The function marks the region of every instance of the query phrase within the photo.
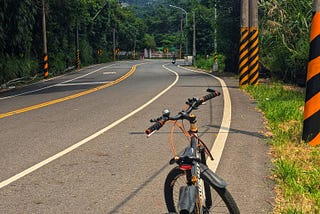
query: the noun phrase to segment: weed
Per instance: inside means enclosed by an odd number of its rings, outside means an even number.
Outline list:
[[[263,112],[267,121],[267,126],[272,134],[270,139],[274,161],[274,167],[272,171],[274,180],[276,181],[276,204],[274,208],[274,213],[296,214],[305,213],[319,213],[320,209],[320,154],[319,147],[313,147],[301,141],[303,117],[304,93],[302,90],[297,90],[293,87],[284,86],[279,83],[273,83],[271,84],[262,84],[258,86],[249,86],[245,89],[257,102],[259,107]]]

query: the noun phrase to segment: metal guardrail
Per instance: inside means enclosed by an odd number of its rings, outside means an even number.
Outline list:
[[[19,84],[23,83],[23,84],[31,82],[38,77],[38,74],[37,74],[33,77],[24,77],[18,78],[8,81],[8,82],[1,85],[1,89],[6,89],[15,88],[17,84]]]
[[[32,77],[28,76],[23,77],[14,79],[7,82],[1,85],[0,84],[0,89],[10,89],[15,88],[17,84],[25,84],[29,83],[33,81],[38,77],[39,77],[39,74],[36,74],[36,75]],[[64,73],[72,70],[75,69],[75,66],[71,66],[67,68],[64,71]]]

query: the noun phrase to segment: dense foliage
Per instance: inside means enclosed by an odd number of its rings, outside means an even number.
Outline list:
[[[34,75],[41,72],[41,63],[43,54],[42,17],[42,2],[44,2],[46,18],[47,40],[50,74],[56,74],[62,72],[67,68],[75,64],[76,52],[76,33],[78,28],[81,64],[88,64],[102,62],[112,59],[113,53],[113,29],[115,29],[116,35],[116,42],[115,47],[128,52],[145,48],[146,25],[141,19],[137,18],[133,10],[121,6],[117,0],[110,0],[106,1],[102,0],[22,0],[3,0],[1,4],[0,19],[2,24],[0,28],[0,84],[15,78]],[[93,21],[93,17],[101,10],[98,16]],[[102,50],[102,55],[98,55],[98,50]]]
[[[132,51],[136,51],[136,56],[146,48],[151,48],[161,50],[165,48],[177,54],[181,47],[182,55],[191,55],[193,38],[193,14],[195,14],[196,36],[196,48],[197,58],[206,59],[208,55],[211,62],[214,49],[214,30],[217,29],[217,52],[225,62],[219,62],[225,70],[237,73],[238,69],[240,30],[240,0],[130,0],[3,0],[0,4],[0,84],[15,78],[34,75],[40,72],[43,54],[42,29],[42,1],[45,6],[50,74],[57,74],[74,65],[76,56],[76,31],[79,30],[79,40],[81,61],[81,65],[104,62],[113,59],[113,46],[128,53],[128,57],[132,58]],[[290,0],[286,1],[276,0],[259,0],[260,52],[260,61],[263,68],[271,71],[274,76],[286,81],[297,82],[304,82],[309,48],[308,38],[311,18],[311,0],[300,1]],[[186,22],[186,15],[182,10],[169,6],[170,4],[184,9],[188,13]],[[216,3],[218,19],[214,19],[214,7]],[[113,44],[113,34],[115,30],[115,44]],[[98,49],[103,51],[98,55]]]
[[[274,75],[285,81],[294,82],[300,84],[304,84],[309,51],[309,36],[312,13],[312,0],[306,0],[301,1],[289,0],[284,1],[280,0],[259,0],[260,22],[260,60]]]
[[[205,0],[200,1],[178,0],[122,1],[122,5],[116,0],[43,0],[6,0],[1,3],[0,19],[2,24],[0,28],[0,70],[0,84],[17,77],[32,76],[40,72],[43,54],[42,29],[42,1],[45,7],[49,62],[50,74],[56,74],[75,64],[76,46],[76,32],[78,27],[79,33],[81,64],[89,64],[112,60],[113,52],[113,28],[116,33],[116,47],[122,51],[133,52],[131,51],[142,52],[144,48],[167,48],[172,52],[177,53],[181,44],[183,55],[192,55],[192,41],[193,27],[192,16],[194,12],[196,19],[196,40],[197,56],[213,55],[213,32],[215,27],[220,25],[214,20],[213,11],[213,2]],[[237,61],[238,40],[237,17],[233,23],[224,20],[225,15],[221,15],[219,22],[223,25],[218,30],[224,34],[227,27],[230,37],[220,37],[220,42],[226,44],[224,48],[218,45],[219,51],[227,57],[233,70],[236,71]],[[231,0],[221,1],[221,14],[225,14],[227,4],[234,4]],[[177,8],[169,7],[169,3],[185,9],[188,13],[187,24],[185,13]],[[233,11],[239,11],[237,4]],[[102,50],[102,55],[98,55],[98,50]],[[92,19],[97,13],[99,14],[94,20]],[[188,43],[188,48],[184,45]]]

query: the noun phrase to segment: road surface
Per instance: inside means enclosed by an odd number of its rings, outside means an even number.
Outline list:
[[[179,66],[170,64],[170,61],[152,61],[144,60],[95,65],[52,79],[0,94],[0,213],[166,213],[163,194],[163,186],[165,178],[171,167],[168,163],[172,156],[168,138],[170,129],[165,127],[150,138],[146,138],[144,130],[151,125],[148,121],[160,115],[163,109],[167,108],[174,114],[183,109],[186,98],[205,95],[207,86],[221,91],[223,95],[208,102],[196,111],[199,123],[200,135],[210,148],[215,144],[216,138],[225,135],[226,139],[221,158],[217,166],[217,173],[227,181],[229,189],[239,206],[241,213],[266,213],[271,210],[272,196],[272,186],[268,180],[270,165],[267,145],[261,132],[264,128],[262,117],[255,109],[255,103],[237,87],[237,80],[231,77],[224,77],[220,80],[211,75],[192,71]],[[176,148],[181,152],[185,145],[177,136]],[[227,94],[231,102],[226,106]]]

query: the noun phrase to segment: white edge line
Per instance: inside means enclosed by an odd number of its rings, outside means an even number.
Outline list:
[[[211,74],[205,72],[197,71],[181,67],[181,68],[191,71],[205,74],[213,77],[219,81],[221,85],[223,93],[224,101],[224,107],[223,116],[220,128],[218,134],[210,151],[214,158],[214,160],[212,161],[207,161],[207,164],[210,169],[215,172],[216,171],[220,161],[229,132],[230,128],[231,120],[231,101],[229,91],[224,80]]]
[[[179,77],[178,73],[162,65],[163,67],[176,75],[176,78],[174,82],[161,92],[153,98],[135,110],[116,121],[104,128],[90,136],[69,147],[62,151],[46,159],[15,175],[5,180],[0,183],[0,189],[21,178],[31,173],[36,170],[53,161],[61,157],[83,145],[99,136],[112,128],[116,126],[130,117],[142,110],[156,100],[165,93],[169,90],[178,82],[179,78]]]

